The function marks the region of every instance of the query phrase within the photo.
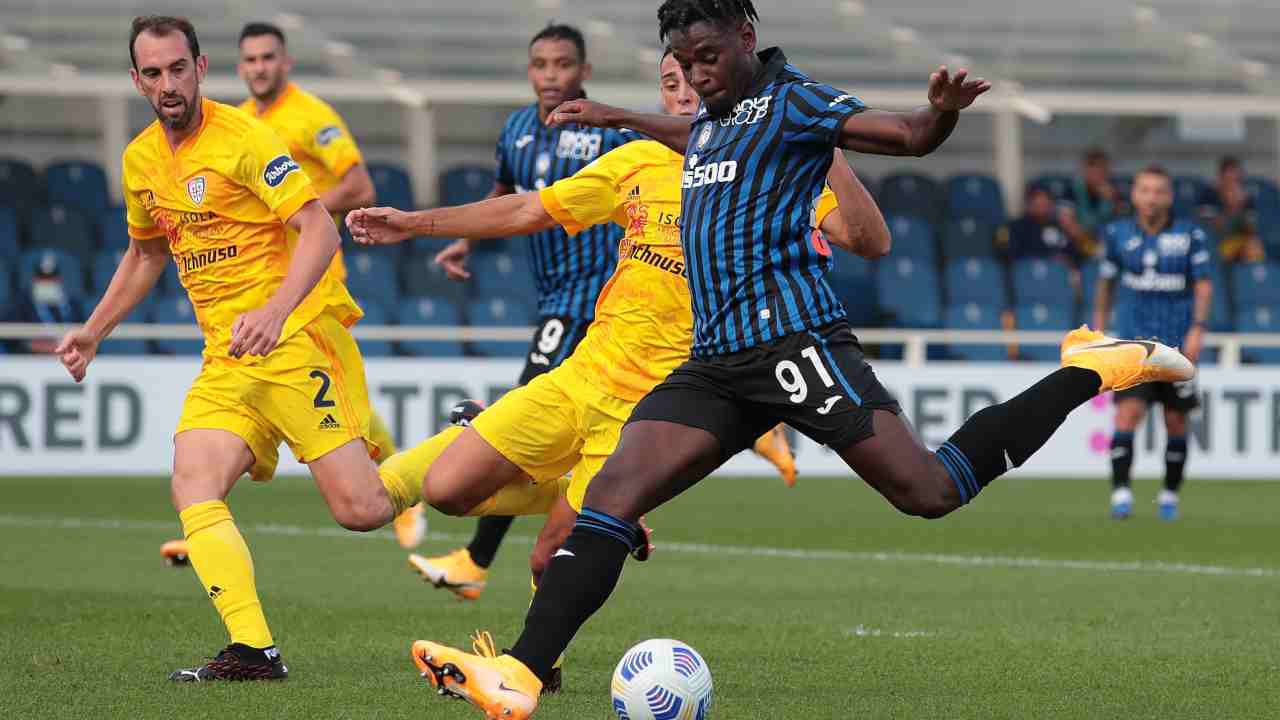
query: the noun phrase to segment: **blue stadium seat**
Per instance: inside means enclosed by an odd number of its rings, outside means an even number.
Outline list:
[[[1214,264],[1211,270],[1210,278],[1213,285],[1213,292],[1208,329],[1214,332],[1234,332],[1234,314],[1231,296],[1230,287],[1227,283],[1227,278],[1220,265]]]
[[[344,254],[348,274],[347,285],[353,295],[373,300],[390,307],[395,304],[399,295],[395,260],[391,254],[383,252],[384,248],[355,249]]]
[[[1015,262],[1012,269],[1013,300],[1015,305],[1041,303],[1069,308],[1074,306],[1075,295],[1071,285],[1068,269],[1060,263],[1042,259],[1028,259]]]
[[[969,257],[989,257],[994,255],[995,226],[980,217],[959,217],[947,223],[942,244],[942,254],[947,260]]]
[[[16,260],[20,254],[20,229],[17,214],[13,208],[0,206],[0,258],[7,259],[11,261]]]
[[[951,259],[946,265],[945,274],[948,302],[953,305],[972,303],[999,310],[1007,305],[1005,269],[994,258],[980,257]]]
[[[975,217],[994,225],[1003,224],[1007,219],[1001,187],[995,178],[984,174],[960,174],[954,176],[947,181],[948,204],[952,217]]]
[[[1035,178],[1028,185],[1028,190],[1033,187],[1043,188],[1048,191],[1055,201],[1069,200],[1072,194],[1074,181],[1073,176],[1066,174],[1045,173]]]
[[[1237,265],[1232,272],[1232,283],[1235,294],[1234,307],[1238,313],[1257,306],[1269,306],[1280,305],[1280,263],[1269,261],[1265,262]]]
[[[98,227],[100,240],[98,247],[103,250],[124,250],[128,248],[130,240],[125,212],[124,208],[109,208],[98,215]]]
[[[533,325],[536,308],[529,305],[522,299],[512,296],[492,296],[471,301],[466,309],[471,326],[480,327],[520,327]],[[493,341],[470,342],[471,349],[481,355],[491,357],[522,357],[528,350],[531,343],[527,340],[513,342]]]
[[[469,203],[484,199],[493,189],[495,174],[492,168],[484,166],[462,165],[453,168],[443,173],[440,180],[442,205],[453,206]]]
[[[1081,286],[1081,293],[1078,317],[1080,323],[1090,323],[1098,284],[1100,269],[1100,260],[1092,259],[1083,262],[1080,268]]]
[[[399,307],[399,324],[404,327],[423,326],[463,326],[462,316],[457,305],[450,301],[439,297],[410,297],[403,299]],[[459,357],[463,355],[463,344],[459,341],[403,341],[398,344],[404,354],[419,357]]]
[[[56,247],[76,256],[84,262],[88,262],[96,248],[91,224],[86,215],[75,206],[62,204],[38,207],[32,212],[30,220],[30,246]]]
[[[104,250],[94,254],[90,274],[90,280],[89,287],[90,293],[99,298],[104,294],[124,254],[123,250]]]
[[[411,180],[406,172],[402,168],[387,164],[369,164],[368,170],[375,187],[378,205],[393,207],[406,210],[412,210],[416,208]]]
[[[469,267],[472,274],[471,282],[474,296],[482,298],[493,294],[510,293],[525,299],[532,303],[536,303],[536,290],[532,267],[525,252],[500,251],[496,252],[473,254],[469,262]]]
[[[24,210],[36,204],[39,198],[39,185],[37,173],[30,164],[17,158],[0,158],[0,206],[6,206]]]
[[[18,263],[18,258],[7,258],[0,256],[0,323],[9,320],[15,311],[15,290],[17,286],[17,281],[13,268]]]
[[[877,292],[882,313],[887,319],[886,325],[890,327],[921,328],[938,328],[941,318],[941,306],[938,274],[931,263],[924,263],[909,257],[890,257],[878,263],[876,272]]]
[[[148,341],[140,339],[113,339],[109,338],[101,343],[99,350],[99,354],[120,355],[145,355],[149,353]],[[145,299],[125,318],[124,323],[135,324],[152,322],[154,311],[153,303]],[[101,293],[95,293],[95,297],[85,308],[86,313],[91,312],[101,300]]]
[[[448,279],[442,268],[434,263],[434,256],[443,245],[427,244],[418,239],[414,244],[412,252],[405,256],[401,264],[401,277],[405,295],[413,297],[428,297],[444,299],[457,304],[462,302],[466,296],[469,282],[459,282]]]
[[[917,216],[900,215],[887,217],[886,221],[892,237],[892,246],[891,253],[893,257],[906,257],[931,266],[936,266],[938,255],[937,244],[933,227],[929,221]]]
[[[364,317],[360,320],[359,325],[370,326],[376,326],[392,324],[387,308],[375,300],[356,296],[356,301],[364,313]],[[392,342],[383,340],[363,340],[358,343],[362,355],[366,357],[391,357],[394,353]]]
[[[965,330],[1001,330],[1000,309],[986,308],[974,302],[962,305],[948,304],[945,315],[945,325],[946,329]],[[952,357],[973,362],[999,362],[1009,359],[1005,345],[957,344],[950,347],[950,353]]]
[[[878,307],[875,276],[875,265],[865,259],[845,253],[838,253],[834,259],[834,268],[827,276],[827,281],[845,308],[850,324],[854,327],[872,327],[878,324]]]
[[[1173,179],[1174,199],[1173,210],[1175,215],[1182,217],[1190,217],[1195,214],[1199,202],[1203,194],[1210,186],[1208,182],[1197,176],[1178,176]]]
[[[193,308],[185,294],[167,294],[157,298],[153,310],[154,322],[160,324],[195,325],[196,321]],[[159,353],[171,355],[201,355],[204,345],[203,340],[157,340],[153,343]]]
[[[1252,176],[1245,181],[1245,186],[1253,202],[1254,207],[1258,212],[1260,216],[1273,218],[1280,214],[1280,188],[1268,178],[1259,176]]]
[[[1018,330],[1037,331],[1066,331],[1072,327],[1072,314],[1069,306],[1051,305],[1040,303],[1021,305],[1015,308],[1015,323]],[[1060,357],[1060,347],[1056,344],[1047,345],[1025,344],[1019,346],[1020,356],[1026,359],[1039,362],[1057,362]]]
[[[881,178],[879,201],[885,215],[910,215],[920,217],[936,222],[944,216],[947,208],[945,196],[937,181],[927,176],[914,173],[895,173]]]
[[[1280,305],[1265,305],[1242,309],[1236,317],[1236,324],[1240,333],[1280,333]],[[1246,362],[1270,364],[1280,364],[1280,348],[1250,348],[1246,345],[1243,349],[1242,353]]]
[[[64,204],[76,206],[94,217],[110,205],[107,179],[104,170],[96,163],[80,161],[65,161],[49,165],[45,171],[45,183],[47,199],[50,204]]]
[[[85,297],[85,279],[83,265],[79,258],[58,248],[40,247],[27,250],[21,255],[18,270],[18,288],[24,291],[30,288],[36,269],[47,254],[53,254],[57,256],[63,282],[69,296],[78,301]]]

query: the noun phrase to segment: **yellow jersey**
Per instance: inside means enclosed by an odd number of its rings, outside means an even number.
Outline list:
[[[176,149],[172,151],[158,121],[146,128],[128,145],[123,156],[123,180],[129,234],[138,241],[166,240],[205,337],[205,358],[252,364],[260,358],[231,359],[227,354],[232,324],[239,315],[263,306],[285,280],[291,258],[285,222],[317,194],[305,172],[290,155],[283,141],[269,127],[235,108],[203,98],[201,126]],[[355,323],[362,314],[343,285],[328,273],[286,320],[280,340],[287,339],[324,312],[330,313],[347,327]]]
[[[630,142],[602,156],[576,174],[540,191],[541,202],[550,216],[571,236],[592,225],[612,220],[626,230],[620,243],[617,268],[597,299],[594,319],[580,345],[564,364],[577,366],[613,397],[636,402],[689,357],[693,334],[691,302],[680,236],[681,191],[684,157],[653,140]],[[828,188],[814,204],[815,226],[836,206],[834,194]]]
[[[268,125],[283,139],[290,153],[309,177],[317,193],[325,193],[338,185],[345,174],[355,165],[363,163],[363,157],[345,122],[329,104],[290,82],[272,104],[260,112],[254,99],[250,98],[241,103],[239,108]],[[339,250],[333,261],[332,271],[338,274],[338,280],[346,280],[346,270]],[[336,223],[341,227],[344,220],[343,213],[332,213]],[[290,230],[289,237],[291,248],[296,242],[295,234]]]

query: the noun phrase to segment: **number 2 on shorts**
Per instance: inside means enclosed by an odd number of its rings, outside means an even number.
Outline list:
[[[330,377],[324,372],[319,370],[315,370],[310,373],[310,378],[320,380],[321,384],[314,398],[314,408],[328,408],[337,406],[335,402],[326,398],[331,384]]]
[[[793,360],[782,360],[775,366],[775,375],[782,389],[789,394],[789,399],[796,404],[803,403],[808,396],[808,387],[799,367]],[[801,352],[801,356],[811,362],[824,386],[828,388],[834,386],[834,381],[823,364],[814,346],[810,346]]]

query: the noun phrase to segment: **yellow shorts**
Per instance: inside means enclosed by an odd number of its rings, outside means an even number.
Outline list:
[[[571,473],[567,496],[570,505],[580,513],[588,485],[618,444],[621,431],[636,404],[604,393],[589,381],[570,363],[537,377],[527,385],[512,390],[474,419],[471,426],[491,445],[539,483],[555,481],[566,473]]]
[[[275,473],[280,442],[287,442],[300,462],[308,463],[355,439],[366,439],[372,457],[377,457],[377,447],[369,442],[371,413],[362,356],[348,329],[330,315],[322,314],[254,364],[233,364],[207,360],[187,395],[176,433],[200,429],[226,430],[242,438],[254,454],[253,481],[268,481]]]

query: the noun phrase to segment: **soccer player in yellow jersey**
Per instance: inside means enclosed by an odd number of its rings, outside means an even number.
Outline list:
[[[685,159],[655,141],[635,141],[608,153],[574,175],[535,194],[512,195],[457,207],[407,213],[387,208],[353,211],[346,220],[357,242],[384,244],[419,236],[498,238],[525,234],[559,224],[572,236],[593,224],[612,221],[626,228],[617,268],[597,300],[595,319],[581,344],[561,366],[512,391],[474,419],[446,448],[423,446],[391,458],[382,465],[383,472],[423,480],[423,497],[436,508],[454,515],[489,513],[508,487],[552,483],[570,472],[567,494],[551,511],[530,559],[535,581],[577,521],[587,486],[617,445],[619,435],[637,401],[689,356],[693,328],[689,294],[679,232],[681,179]],[[815,223],[829,240],[860,254],[877,257],[888,250],[889,234],[880,213],[841,157],[829,179],[842,200],[839,213],[831,190],[815,201]],[[663,104],[669,113],[692,115],[698,102],[671,56],[664,57],[661,71]],[[440,664],[430,657],[439,646],[419,642],[414,647],[415,662],[433,684],[440,684]],[[484,706],[496,718],[501,709]]]
[[[279,679],[288,676],[258,600],[252,560],[224,499],[243,474],[264,482],[273,476],[281,441],[309,468],[336,521],[351,530],[379,528],[421,499],[418,488],[381,475],[371,459],[378,451],[369,439],[370,414],[362,358],[348,329],[362,314],[342,284],[326,272],[339,245],[338,231],[307,176],[272,129],[236,108],[203,99],[199,90],[209,65],[189,20],[151,15],[134,19],[130,38],[131,76],[139,93],[149,101],[158,119],[131,142],[123,155],[123,178],[130,244],[103,298],[83,327],[66,334],[56,351],[75,381],[82,381],[102,339],[149,293],[172,256],[205,338],[203,365],[187,396],[175,436],[171,494],[188,543],[190,561],[229,632],[231,642],[212,662],[170,676],[182,681]],[[286,228],[299,234],[295,249],[288,246]]]

